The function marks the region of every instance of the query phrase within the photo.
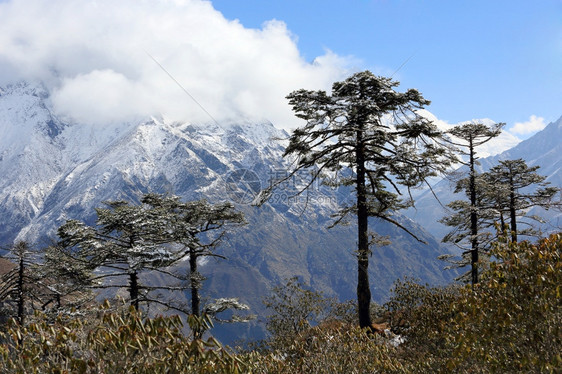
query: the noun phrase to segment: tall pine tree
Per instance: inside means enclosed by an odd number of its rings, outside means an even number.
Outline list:
[[[183,202],[176,196],[167,196],[156,194],[146,194],[141,201],[154,209],[166,212],[164,216],[167,236],[166,240],[178,246],[175,255],[177,259],[189,258],[189,269],[188,278],[191,295],[191,314],[197,317],[201,317],[202,308],[201,303],[200,289],[205,277],[198,271],[198,262],[202,257],[226,258],[215,252],[216,248],[225,236],[228,229],[245,223],[243,214],[235,209],[233,205],[228,202],[212,204],[204,200]],[[231,309],[248,309],[245,305],[239,303],[234,299],[220,299],[212,305],[207,305],[204,310],[208,314],[215,314],[224,307]],[[195,337],[200,337],[203,331],[194,331]],[[182,274],[177,274],[178,278],[182,278]]]
[[[443,242],[451,242],[457,245],[466,240],[471,244],[469,248],[464,247],[463,258],[470,254],[471,275],[470,280],[473,285],[478,283],[478,265],[480,252],[479,243],[479,231],[480,227],[479,220],[482,220],[482,214],[479,213],[482,207],[482,192],[480,192],[477,184],[478,176],[476,169],[478,162],[476,148],[486,143],[499,135],[505,124],[500,123],[490,126],[480,123],[467,123],[453,127],[448,133],[453,136],[451,143],[460,149],[461,154],[469,158],[460,162],[468,167],[468,178],[460,179],[457,183],[456,192],[464,191],[469,199],[468,205],[464,200],[454,201],[448,205],[455,213],[442,219],[441,222],[449,226],[454,226],[453,230],[443,238]],[[464,266],[465,262],[458,264]]]
[[[333,83],[331,95],[323,91],[298,90],[287,96],[296,116],[306,121],[306,125],[293,131],[284,156],[296,159],[294,168],[289,172],[288,179],[299,173],[310,172],[310,180],[298,193],[305,192],[317,179],[333,186],[352,186],[355,191],[353,203],[341,206],[335,223],[341,223],[351,214],[357,217],[357,292],[359,323],[361,327],[371,326],[369,310],[371,295],[368,272],[370,249],[369,217],[374,217],[391,223],[407,231],[393,216],[396,211],[411,204],[410,199],[402,199],[403,188],[408,189],[424,183],[427,178],[445,169],[452,158],[446,157],[447,149],[437,144],[443,134],[429,121],[416,112],[430,103],[414,88],[403,93],[395,91],[398,83],[390,78],[378,77],[367,70],[353,75],[344,81]],[[275,184],[262,195],[264,201],[270,192],[280,184]]]

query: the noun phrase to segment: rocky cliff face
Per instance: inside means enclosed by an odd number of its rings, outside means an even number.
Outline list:
[[[145,192],[174,193],[186,199],[206,198],[211,201],[231,200],[245,213],[248,225],[230,234],[220,250],[229,260],[217,262],[212,259],[202,264],[202,272],[207,278],[203,292],[206,297],[238,297],[251,306],[255,313],[263,314],[262,298],[270,287],[292,276],[298,276],[313,288],[344,300],[355,299],[356,275],[356,229],[354,225],[326,229],[339,202],[349,198],[349,191],[316,186],[307,200],[290,198],[291,182],[276,192],[269,204],[257,208],[249,204],[257,192],[268,185],[271,178],[282,176],[287,165],[282,158],[284,132],[267,123],[193,124],[168,122],[165,118],[153,118],[135,123],[123,123],[97,127],[62,121],[52,112],[48,93],[40,85],[22,84],[0,88],[0,173],[0,243],[7,244],[18,238],[40,244],[43,239],[55,236],[56,228],[68,219],[80,219],[94,224],[94,209],[107,200],[127,199],[134,202]],[[453,275],[442,271],[443,264],[435,258],[444,251],[434,238],[408,218],[400,217],[401,222],[427,241],[427,245],[420,243],[401,231],[383,222],[372,222],[372,230],[391,237],[392,245],[374,249],[370,270],[373,295],[378,302],[387,297],[393,281],[407,275],[431,283],[447,283]],[[264,325],[256,322],[248,325],[230,326],[219,333],[219,337],[261,336]]]

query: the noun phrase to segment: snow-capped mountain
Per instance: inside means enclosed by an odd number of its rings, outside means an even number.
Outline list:
[[[153,119],[135,124],[121,124],[102,127],[63,123],[49,110],[48,93],[40,86],[23,83],[0,90],[0,128],[2,132],[0,147],[0,170],[4,176],[0,185],[1,213],[10,215],[11,219],[3,221],[5,226],[1,233],[3,242],[8,242],[15,238],[34,240],[58,226],[62,221],[76,214],[76,209],[83,209],[86,215],[95,213],[89,209],[105,200],[123,198],[134,199],[147,190],[163,190],[192,198],[206,196],[212,199],[220,194],[220,184],[229,171],[251,165],[259,166],[265,158],[278,159],[283,149],[269,138],[287,136],[269,124],[257,125],[230,125],[226,130],[216,125],[196,125],[169,123],[163,119]]]
[[[496,155],[479,159],[480,165],[476,167],[481,171],[487,171],[501,160],[508,160],[523,159],[530,166],[540,166],[536,173],[547,177],[546,181],[555,187],[562,187],[562,135],[562,117],[556,121],[549,124],[546,128],[511,148]],[[416,208],[407,210],[406,215],[413,220],[424,223],[424,227],[434,236],[440,240],[451,229],[439,223],[439,219],[449,214],[444,206],[454,200],[467,198],[462,195],[453,193],[455,183],[444,178],[433,187],[433,191],[440,201],[437,201],[431,191],[426,191],[416,198]],[[558,230],[562,227],[562,215],[559,211],[552,209],[546,211],[540,208],[535,208],[527,214],[540,216],[547,221],[540,227],[545,233]],[[476,149],[477,155],[484,154],[489,154],[489,146],[481,152],[480,148]]]
[[[135,202],[145,192],[173,193],[185,199],[206,198],[211,201],[232,200],[244,213],[249,224],[230,235],[220,249],[229,260],[219,262],[209,261],[200,269],[207,278],[202,295],[209,297],[239,297],[257,313],[263,312],[262,298],[270,287],[296,275],[313,288],[344,300],[355,299],[356,261],[353,253],[356,246],[356,230],[354,225],[326,229],[338,202],[349,197],[345,190],[327,190],[317,187],[306,203],[289,198],[288,190],[279,190],[266,205],[259,207],[250,206],[253,195],[266,186],[271,178],[282,176],[287,167],[282,157],[284,132],[267,123],[192,124],[171,122],[163,118],[152,118],[136,123],[115,124],[99,127],[63,121],[52,112],[48,93],[41,85],[22,83],[0,89],[0,171],[3,177],[0,183],[0,244],[7,245],[16,239],[25,239],[40,246],[45,238],[55,238],[56,228],[69,219],[80,219],[93,224],[95,217],[94,207],[100,207],[103,201],[123,199]],[[382,235],[390,235],[392,245],[374,249],[370,270],[373,295],[378,302],[388,296],[392,283],[400,277],[409,276],[431,283],[446,283],[455,275],[442,271],[443,264],[435,258],[445,251],[434,238],[409,219],[402,216],[401,221],[429,244],[422,244],[393,226],[373,220],[372,229]],[[257,323],[248,325],[229,326],[239,337],[245,335],[260,336],[264,327]]]

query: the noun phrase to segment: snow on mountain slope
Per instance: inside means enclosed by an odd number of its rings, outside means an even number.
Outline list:
[[[64,172],[77,163],[83,162],[125,130],[126,125],[108,127],[103,130],[64,123],[57,118],[49,108],[49,95],[40,84],[21,83],[0,89],[0,172],[4,176],[0,182],[0,214],[4,219],[0,225],[0,235],[3,239],[12,240],[18,232],[20,227],[41,214],[46,200]]]
[[[263,157],[279,158],[283,147],[274,145],[263,138],[284,135],[270,124],[256,125],[262,130],[259,136],[247,126],[241,126],[226,130],[216,126],[203,126],[167,123],[162,120],[153,119],[131,127],[120,136],[89,157],[64,170],[60,178],[53,186],[45,200],[45,209],[38,213],[22,231],[20,237],[36,238],[46,229],[51,232],[65,220],[78,214],[91,222],[94,212],[91,208],[101,205],[103,201],[116,199],[137,200],[140,193],[149,191],[173,193],[190,198],[207,198],[211,200],[224,200],[224,178],[236,168],[253,168],[264,162]]]
[[[202,196],[203,192],[218,191],[217,185],[228,172],[236,168],[256,164],[262,157],[279,158],[283,148],[270,142],[272,137],[283,137],[287,135],[270,124],[234,124],[222,128],[216,125],[196,125],[168,123],[162,119],[155,119],[139,124],[115,124],[102,127],[61,122],[49,108],[49,95],[40,84],[21,83],[0,89],[0,171],[4,177],[0,182],[0,213],[9,219],[0,224],[0,235],[5,243],[16,238],[34,240],[46,231],[52,234],[55,227],[68,217],[73,209],[87,210],[107,199],[132,198],[135,193],[119,191],[118,185],[143,186],[145,191],[154,188],[152,180],[159,180],[164,191],[180,194],[190,191],[191,197]]]
[[[558,120],[550,124],[527,141],[522,142],[516,146],[498,155],[486,160],[490,165],[500,160],[524,158],[529,166],[540,165],[539,173],[548,177],[547,179],[553,186],[562,186],[562,116]],[[488,167],[488,165],[483,162],[483,166]]]

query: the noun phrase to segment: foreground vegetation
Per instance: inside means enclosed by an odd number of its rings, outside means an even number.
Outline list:
[[[304,171],[309,179],[293,186],[297,196],[320,184],[354,189],[353,202],[339,207],[332,226],[348,222],[350,216],[357,217],[357,301],[341,304],[304,288],[295,277],[275,289],[263,302],[272,311],[266,324],[271,337],[244,349],[224,347],[211,337],[213,319],[226,321],[216,315],[228,310],[229,322],[249,321],[254,315],[231,313],[250,309],[235,298],[220,298],[204,304],[200,292],[205,276],[199,272],[198,258],[226,258],[215,251],[229,229],[247,223],[232,203],[211,204],[205,200],[184,202],[176,195],[143,194],[139,204],[125,201],[108,201],[99,209],[95,226],[71,218],[58,229],[59,240],[38,254],[27,242],[16,243],[9,249],[11,262],[2,264],[0,280],[0,366],[1,372],[110,373],[295,373],[562,372],[560,290],[561,278],[561,235],[555,235],[536,244],[518,243],[518,234],[530,234],[516,223],[533,207],[560,207],[552,198],[559,192],[521,160],[506,161],[481,176],[476,173],[476,148],[499,134],[503,124],[488,126],[476,123],[456,126],[445,134],[417,111],[430,103],[416,90],[395,92],[398,82],[365,71],[333,85],[332,92],[299,90],[287,96],[295,112],[307,125],[294,131],[283,156],[294,159],[292,170],[261,193],[254,203],[265,203],[273,191]],[[448,205],[455,213],[441,221],[454,229],[443,239],[456,245],[463,251],[460,259],[445,257],[455,268],[470,265],[470,285],[434,288],[407,280],[396,283],[392,299],[383,306],[372,306],[368,269],[371,247],[387,240],[369,230],[369,216],[388,222],[421,241],[416,235],[395,219],[395,212],[414,204],[409,191],[448,169],[458,153],[468,155],[469,177],[457,180],[456,192],[465,192],[470,201],[458,200]],[[94,290],[126,291],[129,303],[96,305]],[[151,306],[180,315],[151,317],[142,313]],[[142,275],[153,273],[162,281],[154,285]],[[183,302],[183,293],[189,289],[191,305]],[[499,222],[498,236],[491,235],[490,228]],[[532,185],[535,193],[518,193]],[[189,269],[179,264],[189,259]]]
[[[246,350],[223,347],[207,333],[203,339],[182,332],[186,327],[197,332],[211,328],[210,318],[191,316],[184,323],[179,316],[147,318],[134,308],[116,308],[107,304],[79,312],[54,315],[37,313],[23,326],[14,319],[3,327],[0,349],[0,371],[6,373],[311,373],[451,373],[557,373],[562,371],[562,309],[561,296],[562,274],[562,233],[542,240],[538,244],[497,242],[493,249],[494,262],[483,272],[481,282],[475,286],[450,286],[446,288],[434,288],[406,280],[396,283],[392,299],[381,308],[372,308],[373,320],[384,320],[392,330],[403,337],[402,345],[392,344],[386,335],[355,327],[354,304],[332,304],[320,294],[305,290],[294,280],[276,290],[266,301],[272,312],[268,325],[271,335],[269,339]]]

